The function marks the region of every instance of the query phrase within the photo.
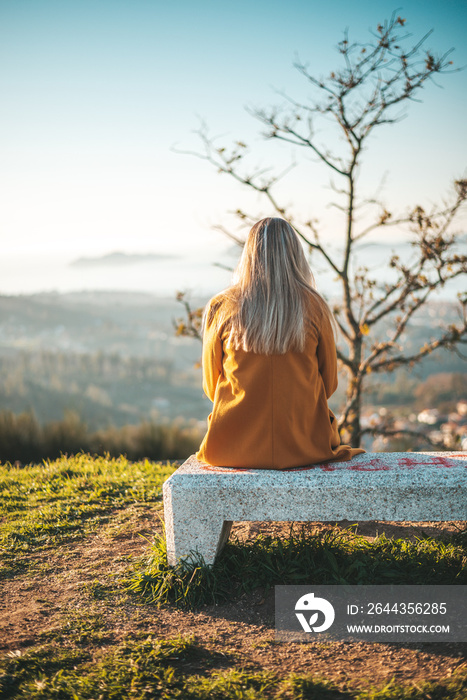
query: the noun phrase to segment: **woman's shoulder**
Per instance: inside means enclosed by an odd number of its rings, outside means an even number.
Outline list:
[[[208,324],[212,323],[216,317],[220,315],[224,316],[228,313],[228,309],[233,306],[234,296],[230,288],[229,288],[220,292],[211,298],[206,305],[205,310],[205,317]]]
[[[206,312],[212,312],[214,313],[227,303],[228,299],[228,290],[224,290],[218,293],[211,298],[207,303],[205,308]]]

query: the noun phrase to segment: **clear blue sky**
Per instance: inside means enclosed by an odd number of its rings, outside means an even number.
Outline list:
[[[0,180],[1,186],[0,233],[4,255],[64,253],[70,257],[113,251],[177,251],[225,244],[210,225],[228,222],[224,214],[242,204],[263,214],[269,213],[237,186],[198,159],[173,153],[172,146],[195,150],[198,144],[193,132],[200,116],[206,119],[214,133],[226,135],[226,140],[240,138],[258,146],[258,162],[266,162],[266,152],[257,134],[261,127],[245,112],[245,105],[271,105],[281,100],[273,89],[283,89],[303,100],[308,91],[292,63],[297,53],[317,75],[331,72],[338,58],[334,48],[347,26],[352,37],[363,38],[395,9],[407,20],[407,29],[417,38],[432,28],[436,29],[426,45],[441,52],[452,47],[455,66],[467,65],[467,1],[408,1],[398,6],[373,0],[298,1],[256,0],[197,0],[2,0],[0,7],[0,92],[2,96],[0,142]],[[449,179],[467,174],[467,144],[465,122],[467,111],[467,70],[438,79],[443,89],[430,85],[423,93],[424,104],[413,104],[405,121],[382,132],[368,157],[368,187],[388,171],[385,195],[389,202],[404,205],[406,196],[427,203],[445,195]],[[326,217],[326,181],[302,169],[290,179],[291,195],[300,199],[299,207],[306,215]],[[293,157],[292,149],[281,149],[283,163]]]

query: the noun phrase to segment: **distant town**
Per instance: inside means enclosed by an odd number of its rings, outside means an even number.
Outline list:
[[[427,436],[434,445],[451,450],[467,450],[467,399],[462,399],[456,402],[454,410],[444,414],[437,408],[426,408],[418,413],[412,413],[406,418],[396,418],[392,421],[391,428],[395,430],[417,432]],[[381,407],[377,410],[368,410],[363,413],[362,424],[364,428],[380,428],[387,424],[388,416],[388,411],[385,407]],[[372,446],[373,451],[383,451],[388,448],[389,439],[381,436],[375,439]]]

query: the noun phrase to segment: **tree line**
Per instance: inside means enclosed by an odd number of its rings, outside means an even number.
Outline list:
[[[177,420],[166,424],[158,424],[148,421],[143,422],[138,425],[128,425],[118,428],[114,426],[92,432],[76,412],[67,411],[62,420],[53,421],[41,425],[32,411],[15,414],[10,411],[1,411],[0,416],[0,463],[8,462],[25,464],[58,458],[63,454],[74,454],[82,452],[98,455],[118,456],[124,453],[130,460],[138,460],[146,458],[153,460],[165,460],[184,459],[197,450],[202,437],[202,432],[196,423],[183,423]]]

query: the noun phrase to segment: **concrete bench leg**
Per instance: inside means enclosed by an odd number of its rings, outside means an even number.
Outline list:
[[[215,515],[209,519],[205,517],[199,518],[193,517],[193,513],[187,508],[182,511],[178,508],[174,511],[170,498],[166,498],[165,503],[165,524],[168,565],[173,566],[183,559],[196,561],[197,556],[202,557],[205,564],[209,566],[213,564],[216,556],[220,551],[228,539],[232,525],[232,521],[225,521]]]

